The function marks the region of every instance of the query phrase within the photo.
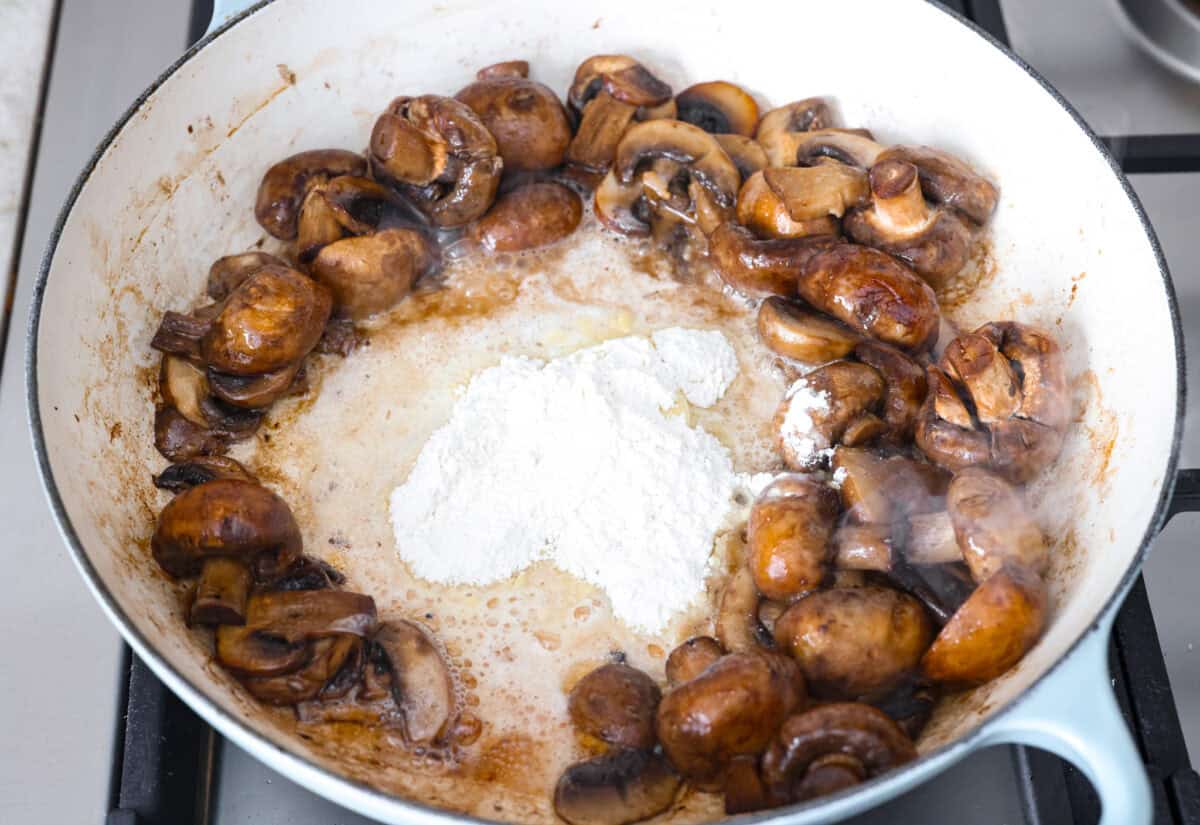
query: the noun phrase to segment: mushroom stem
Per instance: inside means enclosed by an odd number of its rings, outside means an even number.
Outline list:
[[[868,524],[861,525],[846,525],[838,529],[834,535],[835,554],[834,559],[835,567],[842,570],[874,571],[887,573],[893,568],[893,546],[888,525]]]
[[[152,348],[164,353],[178,355],[191,358],[198,358],[200,354],[200,343],[212,326],[212,320],[172,311],[166,311],[150,343]]]
[[[922,231],[931,219],[932,214],[921,191],[917,169],[913,164],[897,160],[877,162],[870,170],[869,177],[877,222],[880,228],[895,235],[908,235]]]
[[[962,554],[957,542],[952,522],[948,512],[944,511],[936,513],[914,514],[909,519],[908,540],[905,547],[905,558],[908,563],[918,565],[931,565],[962,561]]]
[[[217,557],[207,559],[203,565],[190,612],[191,624],[214,625],[241,625],[245,624],[246,606],[251,580],[251,573],[247,566],[234,558]]]

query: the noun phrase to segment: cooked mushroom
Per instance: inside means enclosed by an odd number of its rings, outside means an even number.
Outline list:
[[[866,202],[869,192],[866,175],[859,169],[841,164],[825,164],[809,167],[766,168],[762,173],[764,181],[780,202],[792,220],[802,222],[841,217],[847,210]]]
[[[869,586],[853,588],[840,588],[815,592],[794,603],[779,619],[775,628],[775,639],[780,648],[791,654],[799,664],[812,695],[827,700],[874,699],[884,696],[903,680],[915,672],[933,637],[933,627],[922,605],[909,595],[888,588]]]
[[[876,142],[868,135],[860,131],[831,128],[815,129],[807,131],[770,131],[764,134],[761,129],[756,138],[766,152],[771,167],[784,167],[812,165],[825,158],[865,170],[871,168],[885,148]]]
[[[512,172],[550,169],[561,164],[572,137],[571,127],[565,110],[554,92],[544,85],[527,79],[524,75],[493,72],[458,92],[455,97],[472,109],[495,139],[505,170]]]
[[[928,367],[929,394],[921,411],[916,432],[916,443],[927,456],[948,469],[957,470],[973,465],[987,465],[1011,481],[1029,481],[1060,454],[1070,409],[1060,348],[1049,335],[1033,327],[1012,322],[986,324],[968,336],[961,336],[948,346],[942,361],[943,368]],[[964,399],[970,398],[974,415]]]
[[[556,182],[536,182],[521,186],[499,197],[489,212],[468,230],[468,237],[490,252],[514,252],[541,247],[557,242],[574,232],[582,217],[582,201],[573,189]]]
[[[921,352],[935,345],[939,328],[939,308],[933,290],[906,266],[885,253],[866,247],[849,244],[841,244],[816,253],[806,261],[797,282],[798,294],[815,308],[831,315],[864,334],[910,352]]]
[[[914,679],[900,685],[888,696],[874,703],[875,707],[884,712],[911,739],[915,741],[919,736],[928,722],[939,697],[936,687],[929,685],[922,680]]]
[[[1030,513],[1022,492],[1000,477],[980,467],[970,467],[959,472],[950,483],[947,496],[947,507],[963,557],[977,582],[983,583],[1003,567],[1010,565],[1023,567],[1039,575],[1044,572],[1048,559],[1048,551],[1043,534]]]
[[[360,176],[345,175],[334,178],[313,189],[313,193],[319,192],[337,222],[348,234],[361,235],[386,229],[403,228],[427,229],[427,223],[424,216],[416,207],[376,181]]]
[[[937,288],[946,284],[965,266],[970,253],[971,231],[958,215],[947,208],[929,208],[921,191],[916,166],[895,159],[878,161],[869,172],[872,206],[847,213],[843,224],[846,234],[859,243],[889,252],[905,261],[919,274]]]
[[[836,494],[825,485],[807,476],[794,475],[775,481],[763,491],[751,509],[748,528],[748,541],[753,582],[765,598],[785,601],[793,599],[820,586],[825,578],[830,549],[829,545],[837,512]]]
[[[846,357],[853,351],[860,340],[860,336],[838,322],[807,310],[801,305],[778,296],[770,296],[760,304],[757,317],[757,330],[764,344],[772,351],[785,357],[812,364],[824,363]],[[890,395],[893,390],[889,381],[885,392]],[[918,408],[923,399],[924,393],[917,401]],[[924,382],[924,375],[921,371],[922,386]]]
[[[836,241],[830,236],[759,240],[748,230],[732,221],[719,225],[709,238],[709,248],[716,270],[723,281],[739,291],[750,294],[771,294],[795,297],[798,283],[806,263],[821,251],[833,247]]]
[[[153,477],[153,482],[156,487],[176,493],[204,483],[218,479],[237,479],[253,482],[257,481],[254,475],[239,462],[225,456],[197,456],[168,466],[164,471]]]
[[[675,687],[696,677],[723,656],[725,652],[716,640],[707,636],[698,636],[687,640],[675,648],[667,658],[665,669],[668,682],[671,687]]]
[[[258,270],[268,265],[287,266],[286,262],[273,255],[258,251],[223,256],[216,260],[210,268],[206,288],[207,295],[214,301],[223,301],[244,280]]]
[[[495,63],[480,69],[476,73],[476,80],[485,80],[497,78],[524,78],[528,77],[530,66],[526,60],[514,60]]]
[[[896,160],[910,163],[918,168],[921,188],[929,199],[956,209],[977,224],[985,224],[995,209],[999,194],[995,185],[976,172],[960,159],[943,151],[924,146],[893,146],[878,156],[878,160]]]
[[[833,453],[831,465],[840,480],[840,490],[848,524],[897,525],[914,514],[934,512],[944,507],[947,476],[939,468],[903,455],[886,455],[870,449],[838,446]]]
[[[1002,568],[981,584],[946,624],[922,659],[922,674],[935,682],[955,686],[971,686],[981,684],[997,677],[1017,663],[1036,642],[1045,624],[1047,608],[1044,584],[1036,574],[1018,567]]]
[[[308,266],[323,247],[349,235],[337,214],[323,193],[322,186],[318,184],[310,187],[301,204],[296,241],[296,256],[299,263]]]
[[[737,221],[760,237],[771,238],[795,238],[826,235],[833,236],[840,234],[840,227],[835,217],[818,213],[801,220],[793,218],[783,197],[767,183],[766,169],[753,174],[744,182],[739,191],[736,210]]]
[[[874,340],[860,340],[855,348],[855,355],[862,362],[874,368],[884,379],[883,419],[887,426],[890,440],[897,445],[911,443],[918,416],[927,393],[927,383],[924,370],[909,356],[895,348]]]
[[[341,673],[349,661],[359,657],[363,641],[349,634],[316,640],[311,643],[308,662],[302,667],[292,672],[273,676],[243,678],[242,683],[251,694],[261,701],[277,705],[293,705],[316,698],[332,680]]]
[[[254,482],[237,479],[218,479],[181,492],[161,510],[151,544],[153,556],[167,573],[178,578],[196,575],[207,558],[222,557],[242,559],[266,574],[286,569],[299,554],[301,543],[299,528],[287,504],[271,491]]]
[[[370,150],[374,172],[398,184],[405,195],[425,211],[437,227],[454,227],[463,225],[482,216],[494,199],[503,167],[494,138],[469,106],[451,98],[428,95],[414,98],[398,97],[377,120],[371,135]]]
[[[426,630],[416,623],[404,620],[392,620],[380,625],[373,641],[386,656],[391,666],[393,696],[403,718],[403,727],[407,742],[424,744],[443,740],[452,728],[456,713],[455,688],[449,669],[442,655]]]
[[[726,770],[721,790],[724,796],[725,814],[730,815],[753,812],[777,806],[783,802],[772,797],[765,785],[759,772],[759,760],[756,755],[734,758]]]
[[[655,742],[654,721],[661,694],[659,687],[644,672],[625,664],[609,663],[590,672],[573,687],[568,697],[568,710],[572,721],[580,732],[611,745],[646,750],[654,747]]]
[[[197,457],[221,452],[233,441],[250,437],[262,418],[253,410],[244,422],[233,421],[243,425],[235,429],[215,429],[197,424],[185,417],[171,405],[162,405],[156,411],[154,425],[155,447],[163,456],[172,461],[184,461]]]
[[[728,654],[698,676],[668,692],[660,703],[656,721],[656,731],[665,753],[675,768],[700,788],[718,788],[724,768],[736,757],[758,754],[766,747],[779,724],[805,701],[802,682],[795,662],[785,656],[764,652]]]
[[[806,374],[793,383],[777,409],[774,420],[780,452],[787,466],[796,470],[812,469],[829,456],[827,451],[842,440],[850,425],[879,406],[884,396],[885,387],[883,378],[874,368],[857,362],[835,361]]]
[[[423,232],[412,229],[387,229],[366,236],[346,238],[324,247],[312,263],[313,277],[331,291],[336,314],[353,319],[361,319],[390,308],[407,296],[416,282],[439,268],[440,258],[437,249]]]
[[[203,563],[189,613],[190,623],[214,625],[219,624],[242,625],[245,621],[245,609],[251,584],[251,572],[242,560],[234,558],[215,557],[206,559]]]
[[[714,138],[732,161],[737,169],[743,183],[756,172],[767,167],[768,162],[765,152],[759,144],[751,138],[736,134],[715,134]]]
[[[907,563],[918,565],[930,565],[950,563],[962,561],[962,553],[957,542],[953,523],[948,513],[943,511],[923,514],[915,514],[909,517],[904,553]]]
[[[656,77],[640,63],[631,57],[624,55],[596,55],[586,60],[578,67],[568,94],[568,103],[577,112],[584,112],[587,105],[602,89],[618,100],[636,107],[653,107],[664,103],[671,98],[671,88]]]
[[[186,419],[199,427],[210,428],[210,422],[205,414],[204,401],[210,394],[206,373],[194,364],[178,356],[164,355],[161,363],[159,377],[159,391],[164,403],[173,408]]]
[[[677,118],[713,134],[732,133],[749,137],[754,135],[759,116],[758,107],[753,97],[740,87],[724,81],[712,81],[693,85],[676,96]]]
[[[307,555],[302,555],[287,569],[264,584],[272,591],[319,590],[343,584],[346,579],[336,568],[324,561]]]
[[[565,157],[568,163],[594,173],[602,174],[609,168],[615,156],[618,143],[633,121],[637,111],[635,106],[618,100],[606,91],[602,90],[587,103],[575,135],[568,147]]]
[[[733,653],[751,651],[759,648],[761,631],[757,617],[758,605],[760,598],[754,575],[749,567],[743,564],[739,566],[726,582],[721,594],[715,619],[714,634],[720,645],[725,651]]]
[[[917,754],[912,742],[888,716],[869,705],[854,703],[836,703],[816,707],[786,720],[763,758],[762,771],[769,789],[775,794],[789,801],[801,801],[830,793],[885,772],[915,759]]]
[[[650,818],[668,809],[674,800],[680,784],[680,778],[663,757],[654,752],[621,749],[569,766],[557,782],[554,794],[554,808],[559,817],[572,825],[624,825]]]
[[[303,361],[296,361],[277,370],[252,376],[229,375],[209,369],[206,375],[209,390],[213,396],[234,407],[248,409],[263,409],[291,392],[299,377],[303,366]]]
[[[763,114],[756,128],[755,139],[771,138],[789,133],[804,132],[833,128],[834,120],[832,111],[825,99],[813,97],[793,102],[773,109]]]
[[[268,169],[258,189],[255,212],[259,224],[271,235],[282,240],[296,239],[300,207],[308,188],[314,183],[340,175],[360,175],[366,172],[366,162],[362,156],[348,151],[329,149],[302,152],[277,163]]]
[[[841,570],[873,571],[886,573],[893,570],[896,550],[893,545],[892,532],[889,525],[871,524],[847,524],[837,529],[833,536],[834,554],[834,565]]]

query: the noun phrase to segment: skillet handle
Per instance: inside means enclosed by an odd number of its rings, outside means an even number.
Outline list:
[[[1099,825],[1151,825],[1153,810],[1149,781],[1137,746],[1123,717],[1112,690],[1108,666],[1108,641],[1115,613],[1110,611],[1050,677],[1034,687],[1017,706],[989,726],[986,744],[1023,744],[1047,750],[1073,763],[1091,782],[1101,802],[1102,813]]]
[[[213,0],[213,13],[204,35],[210,34],[232,17],[242,12],[257,2],[257,0]]]

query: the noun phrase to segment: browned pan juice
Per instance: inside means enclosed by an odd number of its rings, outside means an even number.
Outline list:
[[[369,326],[366,343],[345,359],[326,355],[313,360],[308,394],[278,404],[258,438],[232,452],[289,501],[304,532],[306,549],[346,573],[346,588],[374,596],[381,618],[416,618],[436,633],[454,669],[464,717],[457,743],[443,750],[409,751],[394,731],[345,724],[297,725],[297,730],[355,779],[419,801],[491,818],[532,822],[556,821],[551,799],[554,784],[565,766],[588,755],[566,716],[566,691],[595,666],[620,656],[662,682],[665,657],[678,642],[710,630],[715,598],[728,565],[725,535],[718,535],[708,593],[657,635],[635,632],[613,617],[605,592],[541,562],[504,581],[484,586],[445,586],[415,578],[397,553],[387,505],[392,489],[404,482],[424,442],[449,416],[457,395],[473,376],[511,354],[548,359],[611,339],[675,326],[722,331],[738,354],[740,373],[722,399],[710,409],[688,408],[690,422],[713,433],[730,451],[736,471],[778,471],[770,422],[788,379],[756,337],[754,307],[724,290],[716,277],[694,266],[687,283],[672,277],[670,265],[630,241],[617,238],[587,218],[573,238],[548,249],[511,256],[472,254],[447,266],[440,287],[421,290]],[[714,819],[722,814],[721,797],[689,792],[662,819]]]

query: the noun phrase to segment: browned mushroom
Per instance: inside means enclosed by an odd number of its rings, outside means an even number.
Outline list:
[[[489,212],[468,230],[468,237],[490,252],[514,252],[541,247],[557,242],[574,232],[582,217],[582,201],[573,189],[556,182],[536,182],[521,186],[499,197]]]
[[[626,664],[609,663],[590,672],[573,687],[568,697],[568,710],[572,721],[580,732],[611,745],[646,750],[655,745],[654,718],[661,696],[661,691],[651,678],[641,671]]]
[[[947,507],[963,557],[977,582],[983,583],[1003,567],[1011,565],[1023,567],[1039,575],[1044,572],[1048,559],[1048,551],[1044,537],[1029,511],[1022,492],[1000,477],[980,467],[969,467],[959,472],[950,483],[947,495]]]
[[[804,132],[832,128],[834,124],[833,114],[827,102],[821,98],[807,98],[778,107],[763,114],[756,128],[755,139],[769,139],[789,133]]]
[[[839,588],[812,593],[793,604],[779,619],[775,628],[775,639],[780,648],[791,654],[799,664],[811,693],[818,698],[835,700],[880,698],[915,672],[933,637],[933,627],[921,604],[906,594],[888,588],[870,586],[853,588]]]
[[[653,107],[664,103],[671,98],[671,88],[656,77],[638,61],[626,55],[596,55],[586,60],[578,67],[568,94],[568,103],[577,112],[584,112],[587,105],[602,89],[618,100],[636,107]]]
[[[423,232],[414,229],[399,228],[383,230],[366,236],[346,238],[324,247],[312,262],[313,277],[327,287],[332,294],[336,313],[344,318],[361,319],[390,308],[406,297],[419,279],[435,271],[440,265],[440,256],[437,249]]]
[[[859,360],[875,369],[883,377],[885,386],[882,411],[883,419],[887,425],[889,439],[897,445],[911,443],[912,438],[921,407],[927,394],[927,382],[924,369],[906,354],[895,348],[874,340],[860,340],[853,351]]]
[[[796,295],[798,283],[806,263],[818,253],[835,245],[835,240],[830,236],[759,240],[750,231],[734,222],[728,222],[718,226],[709,239],[709,251],[716,269],[723,281],[739,291],[753,295],[772,294],[791,297]]]
[[[762,779],[759,768],[759,758],[754,755],[734,758],[726,770],[721,790],[724,796],[724,808],[727,815],[733,815],[767,809],[783,804],[786,800],[778,800],[771,795]]]
[[[216,260],[210,268],[206,288],[207,295],[214,301],[222,301],[248,277],[267,265],[286,266],[286,262],[273,255],[257,251],[224,256]]]
[[[181,414],[175,407],[165,404],[157,407],[154,421],[155,447],[163,456],[172,461],[183,461],[200,456],[221,453],[230,443],[251,437],[261,422],[261,413],[257,411],[240,411],[215,418],[212,426],[200,425]],[[215,404],[206,404],[205,407],[218,411]]]
[[[765,152],[759,144],[751,138],[736,134],[715,134],[714,138],[733,162],[738,171],[743,183],[756,172],[767,167],[768,162]]]
[[[392,620],[380,625],[373,639],[386,657],[391,667],[391,687],[394,700],[402,717],[405,737],[408,742],[422,744],[442,741],[452,729],[457,710],[454,683],[444,658],[428,632],[414,621]]]
[[[763,758],[762,773],[771,792],[787,801],[804,801],[839,790],[890,770],[915,759],[917,754],[912,742],[886,714],[868,705],[855,703],[836,703],[816,707],[786,720]]]
[[[757,616],[760,597],[752,570],[745,564],[741,564],[727,580],[722,590],[714,623],[714,634],[722,649],[730,653],[752,651],[760,648],[760,639],[770,640],[760,628]]]
[[[588,102],[575,135],[568,147],[565,157],[568,163],[593,173],[602,174],[609,168],[615,156],[618,143],[633,121],[637,111],[637,107],[619,100],[606,91],[602,90]]]
[[[885,253],[866,247],[849,244],[841,244],[816,253],[806,261],[797,283],[798,294],[815,308],[833,316],[862,333],[910,352],[921,352],[935,345],[939,328],[939,307],[932,289],[906,266]]]
[[[723,656],[725,652],[716,640],[707,636],[698,636],[687,640],[675,648],[667,658],[665,669],[668,682],[671,687],[675,687],[696,677]]]
[[[772,351],[785,357],[812,364],[819,364],[843,358],[853,352],[861,337],[838,322],[807,310],[801,305],[778,296],[771,296],[761,303],[757,317],[757,329],[764,344]],[[887,393],[892,393],[891,382],[888,382]],[[923,392],[917,402],[918,408],[924,396]],[[922,387],[925,377],[921,371]]]
[[[268,169],[258,189],[255,216],[262,227],[271,235],[282,240],[296,239],[301,204],[308,189],[313,183],[341,175],[362,175],[367,168],[363,156],[348,151],[329,149],[302,152],[277,163]]]
[[[656,730],[666,756],[678,771],[700,788],[719,788],[722,771],[736,757],[760,753],[767,746],[779,724],[805,701],[802,682],[795,662],[785,656],[764,652],[730,654],[720,659],[701,674],[667,693],[660,704],[656,720]]]
[[[926,202],[920,188],[916,166],[893,159],[880,161],[871,167],[869,178],[872,200],[870,207],[849,212],[845,217],[843,225],[847,235],[859,243],[889,252],[905,261],[919,274],[937,288],[946,284],[965,266],[970,253],[971,231],[958,214],[942,207],[931,209]]]
[[[783,167],[812,165],[826,158],[865,170],[871,168],[885,148],[876,142],[866,132],[833,128],[814,129],[807,131],[779,131],[771,130],[764,134],[761,129],[756,138],[766,152],[771,167]]]
[[[371,135],[370,151],[374,173],[399,185],[404,194],[426,212],[432,222],[439,227],[461,226],[482,216],[494,199],[503,167],[494,138],[470,107],[452,98],[427,95],[397,98],[377,120]]]
[[[528,77],[530,66],[527,60],[514,60],[512,61],[505,61],[490,65],[480,69],[476,73],[476,80],[484,80],[496,78],[524,78]]]
[[[620,749],[571,765],[564,772],[556,784],[554,795],[554,811],[570,825],[626,825],[653,817],[671,807],[680,784],[680,778],[663,757],[654,752],[625,749]]]
[[[245,609],[251,585],[252,576],[249,568],[242,560],[234,558],[214,557],[204,561],[189,612],[189,619],[192,624],[211,625],[221,624],[240,625],[245,622]]]
[[[753,135],[759,118],[758,106],[753,97],[740,87],[726,81],[712,81],[693,85],[676,95],[677,118],[713,134],[732,133],[749,137]]]
[[[315,640],[309,646],[309,660],[304,666],[292,672],[273,676],[244,677],[241,682],[251,694],[261,701],[277,705],[292,705],[315,698],[344,669],[348,662],[360,658],[363,641],[349,634]]]
[[[921,661],[922,673],[933,681],[954,686],[971,686],[981,684],[997,677],[1017,663],[1039,638],[1045,623],[1047,608],[1044,584],[1036,574],[1018,567],[1003,568],[983,582],[945,625]]]
[[[895,562],[895,549],[890,525],[872,524],[846,524],[837,529],[833,537],[834,550],[833,555],[834,565],[841,570],[872,571],[886,573],[893,569]]]
[[[865,416],[872,416],[884,398],[885,384],[881,374],[869,365],[847,361],[835,361],[808,373],[793,383],[777,409],[774,420],[774,427],[778,435],[778,447],[786,465],[795,470],[811,469],[824,461],[834,445],[844,442],[849,426]]]
[[[957,541],[952,520],[947,512],[939,511],[923,514],[915,514],[909,517],[904,553],[906,561],[915,565],[930,565],[951,563],[962,561],[962,553]]]
[[[566,111],[554,92],[544,85],[527,79],[524,75],[492,72],[458,92],[455,97],[472,109],[495,139],[505,170],[512,172],[550,169],[561,164],[572,135]]]
[[[892,146],[878,156],[878,160],[898,160],[912,164],[918,168],[921,188],[929,199],[955,209],[978,224],[984,224],[995,210],[999,194],[995,185],[976,172],[960,159],[943,151],[924,146]]]
[[[825,485],[807,476],[794,475],[775,481],[763,491],[751,509],[748,528],[750,567],[756,587],[767,599],[790,600],[820,586],[825,578],[829,554],[829,543],[837,513],[836,495]]]
[[[839,234],[838,218],[850,207],[864,201],[867,194],[866,177],[861,170],[838,164],[810,167],[766,168],[750,176],[740,188],[737,204],[737,220],[761,237],[776,238]]]
[[[427,229],[427,223],[424,216],[416,207],[376,181],[365,177],[347,175],[334,178],[312,189],[309,195],[319,193],[334,219],[347,234],[362,235],[381,230],[400,228]]]
[[[208,388],[214,397],[234,407],[253,410],[266,408],[279,399],[289,394],[297,384],[303,387],[303,361],[296,361],[279,369],[253,376],[228,375],[211,369],[207,371]]]
[[[252,482],[257,481],[256,477],[238,461],[224,456],[197,456],[181,462],[174,463],[152,478],[154,485],[160,489],[177,493],[189,488],[218,479],[238,479]]]

